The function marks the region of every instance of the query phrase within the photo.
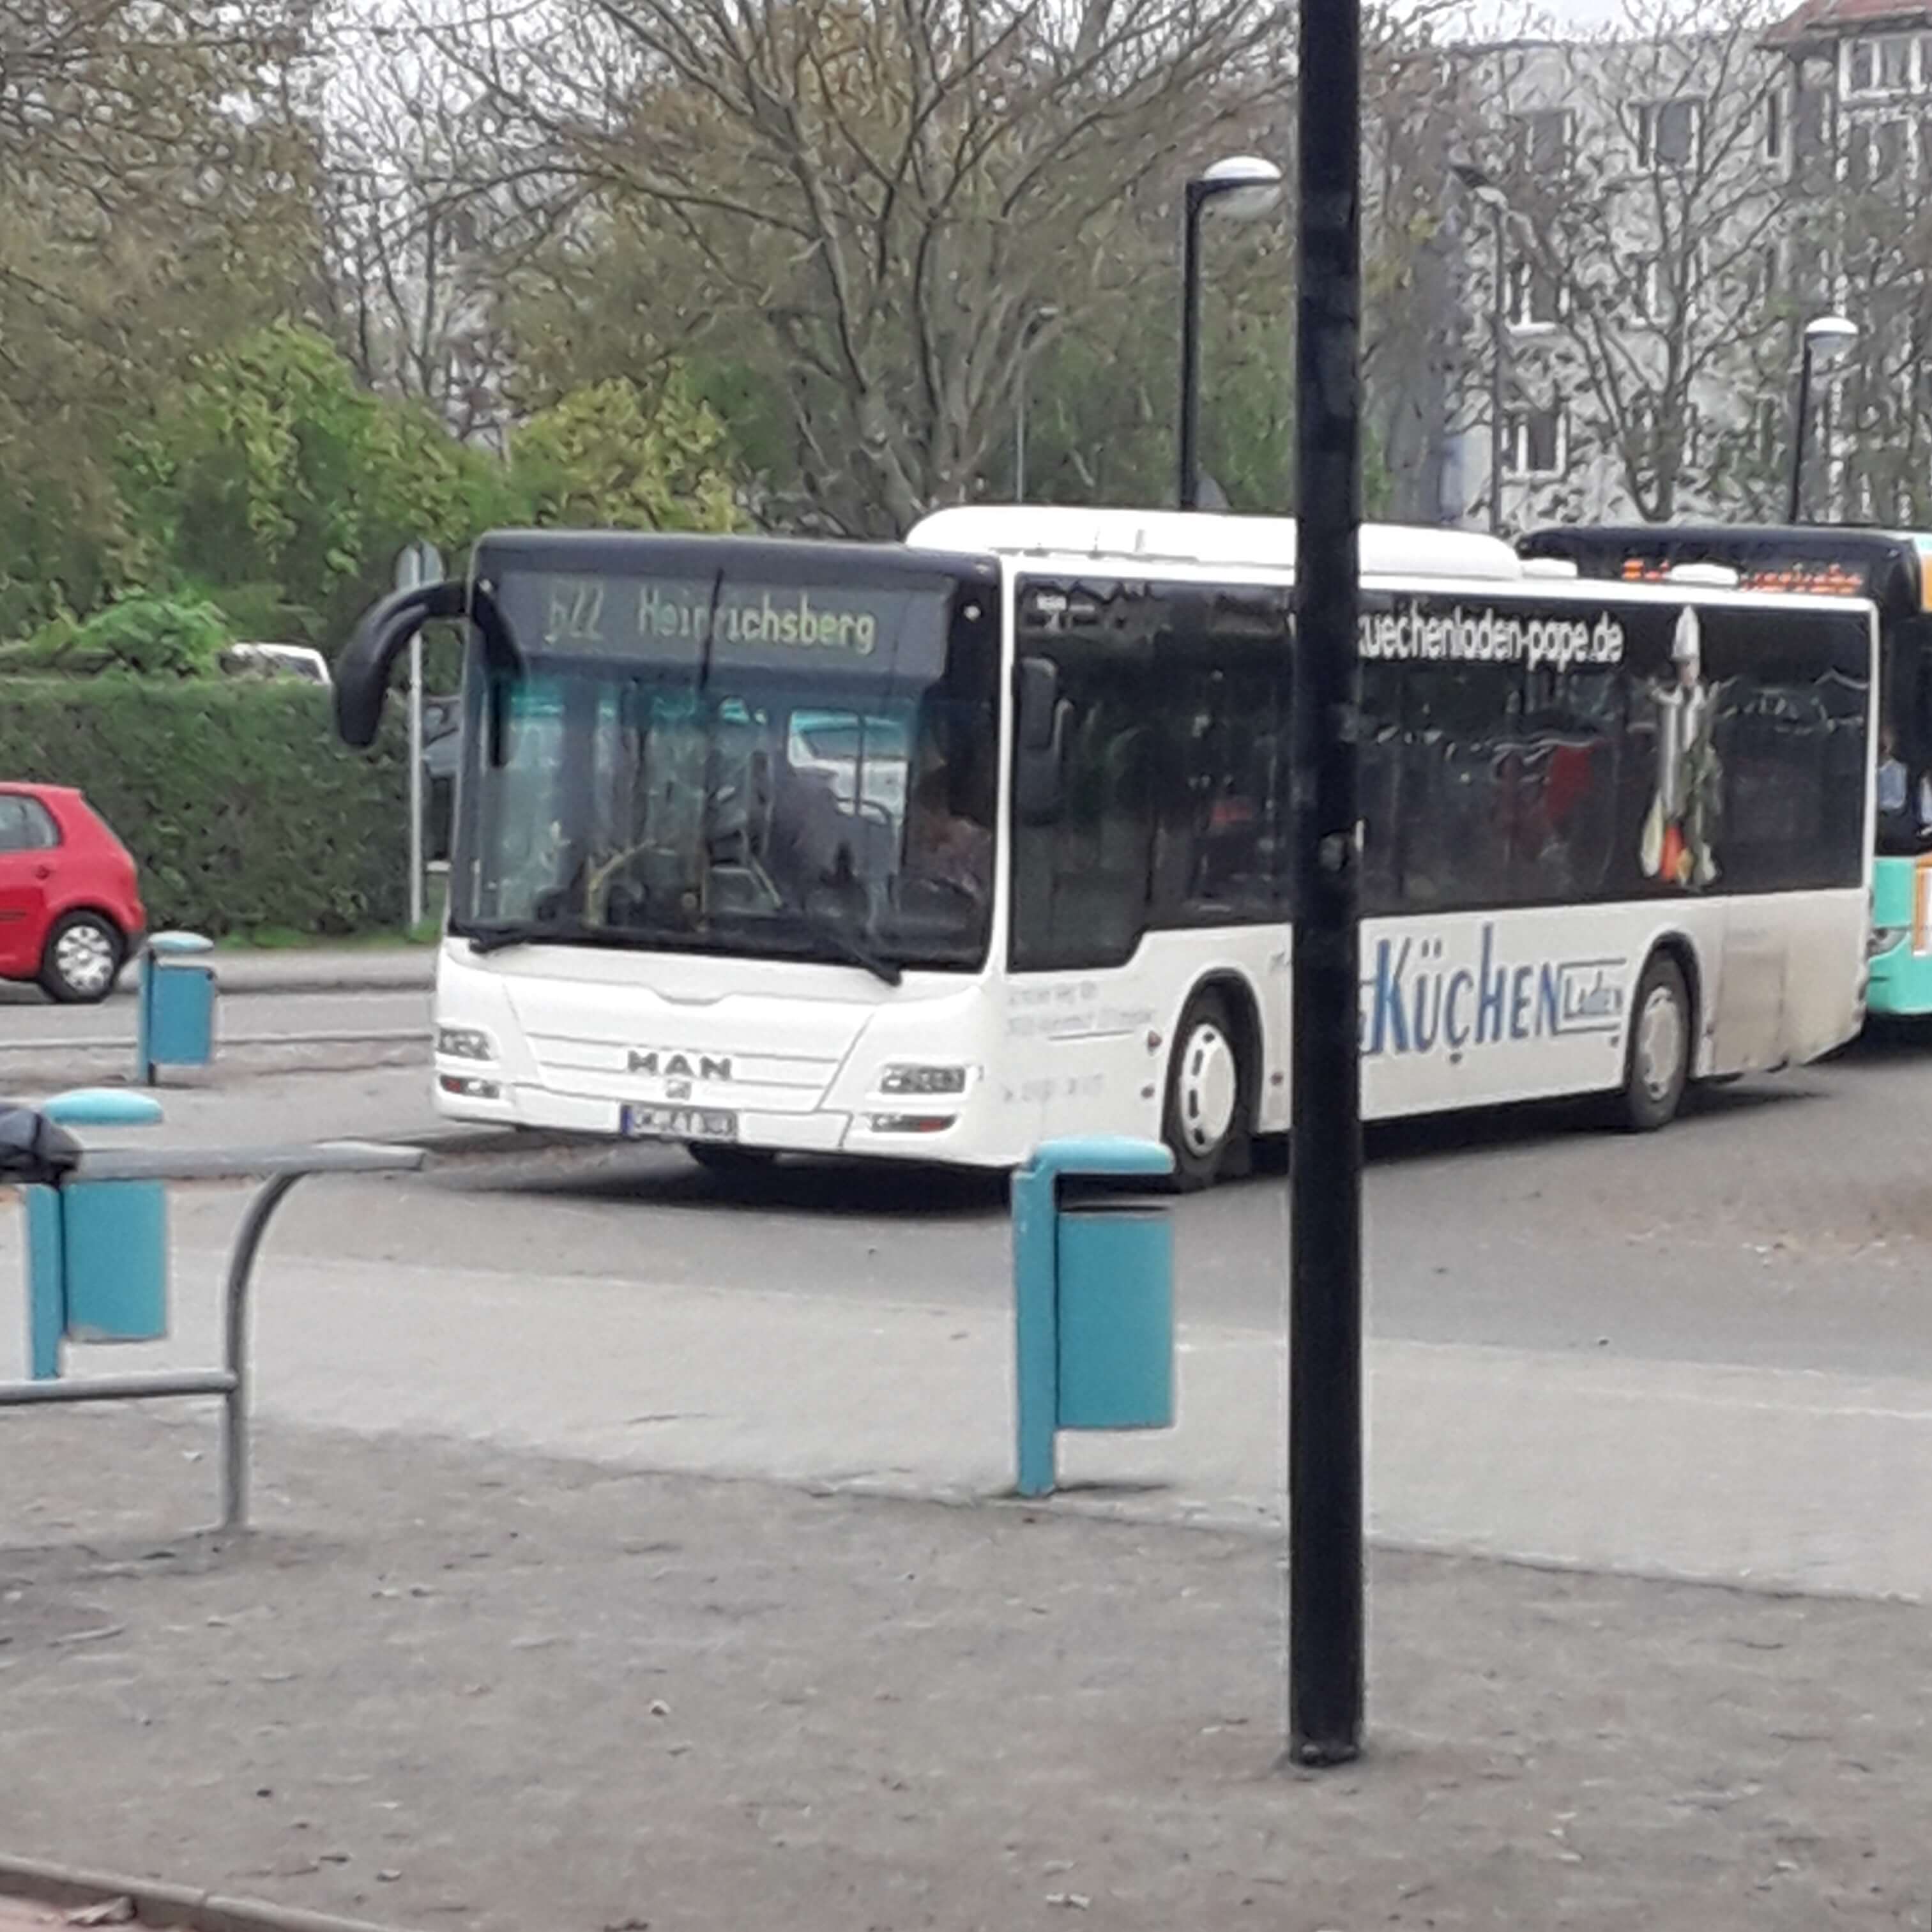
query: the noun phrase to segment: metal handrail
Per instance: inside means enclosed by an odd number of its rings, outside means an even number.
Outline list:
[[[424,1164],[427,1150],[418,1147],[344,1141],[246,1149],[209,1148],[155,1152],[109,1148],[86,1153],[65,1182],[204,1180],[254,1178],[264,1182],[250,1201],[231,1250],[224,1286],[224,1323],[225,1364],[220,1368],[0,1382],[0,1408],[218,1395],[223,1400],[220,1528],[233,1532],[247,1527],[250,1466],[248,1425],[250,1387],[248,1293],[262,1240],[275,1210],[299,1181],[312,1175],[416,1171]]]

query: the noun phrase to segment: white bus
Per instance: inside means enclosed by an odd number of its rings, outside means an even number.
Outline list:
[[[1294,526],[1282,520],[1162,512],[972,508],[937,514],[898,546],[596,532],[502,532],[478,542],[466,580],[397,596],[371,613],[337,671],[344,736],[370,742],[395,655],[426,616],[467,615],[472,634],[447,934],[438,966],[434,1079],[440,1108],[458,1120],[680,1142],[710,1166],[746,1166],[792,1151],[1011,1166],[1048,1136],[1104,1131],[1166,1138],[1190,1184],[1234,1172],[1289,1119],[1287,717]],[[1862,1021],[1870,866],[1874,613],[1846,600],[1746,595],[1708,580],[1646,585],[1549,580],[1486,537],[1372,526],[1362,536],[1362,1102],[1368,1118],[1598,1093],[1631,1127],[1662,1126],[1690,1082],[1805,1061],[1850,1039]]]

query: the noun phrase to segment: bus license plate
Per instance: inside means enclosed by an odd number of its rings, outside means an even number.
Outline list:
[[[738,1117],[735,1113],[724,1111],[645,1105],[626,1105],[621,1108],[620,1130],[626,1137],[684,1142],[735,1142],[738,1138]]]

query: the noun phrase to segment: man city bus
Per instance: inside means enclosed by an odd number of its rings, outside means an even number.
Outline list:
[[[1292,910],[1288,804],[1294,528],[1285,520],[1111,510],[968,508],[936,514],[898,544],[553,530],[484,537],[460,580],[396,595],[372,611],[338,667],[338,722],[351,743],[374,740],[395,658],[424,621],[460,619],[470,638],[447,932],[439,956],[434,1080],[441,1110],[466,1120],[682,1144],[708,1166],[741,1167],[794,1152],[1012,1166],[1049,1136],[1106,1132],[1166,1139],[1189,1185],[1241,1171],[1257,1138],[1287,1130]],[[1870,862],[1874,619],[1858,599],[1749,594],[1706,584],[1537,582],[1507,544],[1464,533],[1370,526],[1362,536],[1362,1097],[1371,1118],[1568,1094],[1598,1094],[1631,1127],[1669,1120],[1689,1082],[1804,1061],[1844,1042],[1861,1023]]]

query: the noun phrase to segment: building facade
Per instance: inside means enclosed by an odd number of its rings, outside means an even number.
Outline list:
[[[1804,482],[1807,512],[1906,520],[1932,484],[1932,410],[1921,349],[1932,349],[1932,305],[1915,202],[1932,160],[1932,7],[1904,10],[1870,0],[1811,0],[1790,18],[1642,38],[1513,42],[1454,50],[1444,73],[1458,105],[1462,155],[1448,170],[1442,223],[1456,240],[1457,326],[1440,471],[1444,520],[1512,531],[1546,521],[1781,514],[1795,452],[1793,391],[1804,325],[1819,314],[1843,308],[1861,328],[1858,356],[1816,389]]]

